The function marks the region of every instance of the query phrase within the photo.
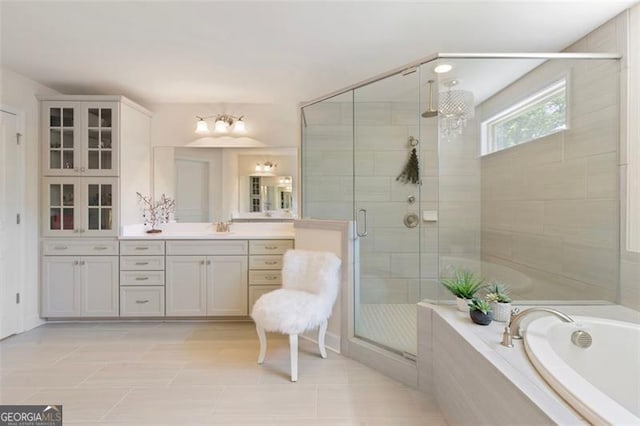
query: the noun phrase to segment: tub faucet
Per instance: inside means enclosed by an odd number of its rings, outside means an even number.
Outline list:
[[[541,307],[532,307],[521,312],[517,309],[513,309],[508,323],[504,330],[502,341],[502,346],[513,347],[512,339],[522,339],[520,332],[520,323],[523,318],[531,313],[542,312],[548,313],[553,315],[568,323],[574,323],[575,321],[567,315],[553,308]]]

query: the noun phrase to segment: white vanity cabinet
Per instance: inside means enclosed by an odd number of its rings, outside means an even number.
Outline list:
[[[165,241],[161,240],[156,241],[141,240],[120,241],[120,317],[163,317],[165,313]]]
[[[294,240],[251,240],[249,243],[249,312],[250,312],[256,300],[262,295],[266,293],[280,288],[282,283],[281,273],[282,265],[282,255],[289,249],[293,248],[294,244]]]
[[[55,100],[43,101],[41,105],[43,153],[43,173],[48,176],[118,176],[118,164],[120,103],[111,101],[87,101]]]
[[[118,228],[117,214],[118,210],[118,178],[107,178],[85,177],[81,178],[59,177],[44,178],[43,184],[44,190],[42,216],[43,237],[70,236],[97,237],[104,236],[117,236]]]
[[[117,317],[119,312],[118,305],[118,269],[117,240],[82,240],[78,245],[75,240],[68,240],[44,241],[43,246],[42,273],[42,316],[48,318],[81,317]]]
[[[247,304],[248,280],[248,242],[244,240],[182,240],[178,241],[166,241],[166,316],[244,316],[248,314]]]

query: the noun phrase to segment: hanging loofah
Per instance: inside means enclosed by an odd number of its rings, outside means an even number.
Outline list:
[[[418,159],[417,155],[416,148],[412,148],[409,159],[402,172],[397,176],[396,181],[401,181],[399,182],[405,183],[420,184],[420,176]]]

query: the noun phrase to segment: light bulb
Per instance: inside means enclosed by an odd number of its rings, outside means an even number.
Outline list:
[[[453,66],[451,64],[445,63],[443,63],[438,65],[434,68],[434,72],[439,74],[442,73],[446,73],[452,70]]]
[[[233,129],[235,132],[240,133],[246,133],[246,128],[245,123],[242,119],[238,119],[234,124]]]
[[[228,131],[228,127],[229,127],[228,123],[221,118],[218,118],[215,123],[215,129],[214,127],[215,132],[220,133],[225,133]]]
[[[207,124],[205,120],[201,118],[197,121],[197,124],[195,132],[198,134],[205,134],[209,133],[209,129]]]

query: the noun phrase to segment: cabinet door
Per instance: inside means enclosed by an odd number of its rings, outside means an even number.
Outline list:
[[[44,189],[43,199],[42,220],[43,236],[67,236],[77,234],[81,228],[79,221],[79,206],[81,203],[81,196],[79,188],[80,180],[72,178],[46,178],[43,185]]]
[[[282,288],[277,285],[260,285],[258,286],[249,286],[249,313],[251,313],[253,306],[258,299],[263,295],[270,292]]]
[[[47,176],[80,176],[82,166],[81,151],[81,116],[79,102],[43,102],[42,111],[43,172]]]
[[[119,309],[118,300],[118,256],[88,256],[80,258],[79,263],[79,268],[81,276],[81,285],[82,305],[81,312],[83,316],[94,317],[111,317],[118,316]]]
[[[207,258],[204,256],[166,256],[166,316],[202,316],[206,314],[206,294],[207,290],[206,273],[206,262]]]
[[[118,209],[118,182],[117,178],[83,178],[81,185],[81,198],[83,202],[81,208],[83,225],[81,229],[81,236],[117,236],[118,225],[116,220]]]
[[[246,256],[211,256],[207,258],[207,315],[214,316],[242,316],[247,315],[247,303],[248,281],[247,277],[248,261]]]
[[[79,262],[78,258],[67,256],[44,256],[42,263],[42,317],[73,317],[81,315],[81,290],[80,285]]]
[[[83,122],[87,124],[83,128],[84,133],[83,138],[86,142],[85,148],[82,152],[83,171],[83,175],[90,176],[117,176],[118,172],[119,124],[118,122],[119,116],[118,102],[85,102],[82,104]]]

